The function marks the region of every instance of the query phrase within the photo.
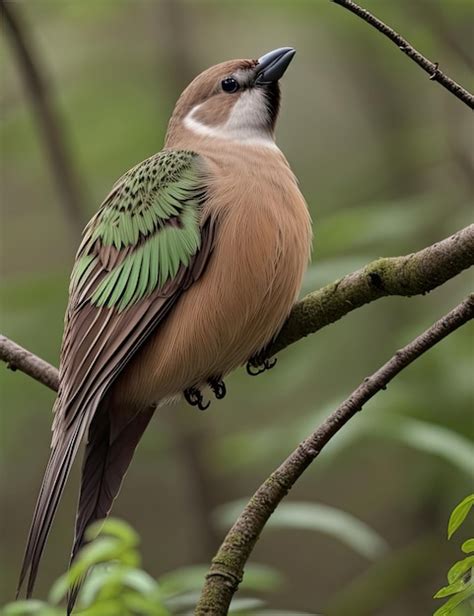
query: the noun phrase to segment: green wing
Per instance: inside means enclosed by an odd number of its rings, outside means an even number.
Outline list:
[[[169,150],[158,154],[138,165],[120,179],[86,228],[71,278],[70,295],[61,352],[60,381],[53,425],[52,450],[35,509],[20,577],[20,588],[29,570],[27,594],[31,594],[46,539],[72,464],[82,440],[95,416],[99,419],[104,416],[96,412],[101,401],[114,380],[132,356],[161,323],[185,289],[201,275],[212,251],[214,228],[214,220],[203,217],[202,208],[206,199],[207,175],[204,163],[198,155],[191,152]],[[79,526],[91,516],[104,516],[101,505],[86,494],[86,502],[81,501]],[[118,490],[117,477],[122,478],[115,468],[106,485],[106,499],[108,508]],[[76,547],[81,543],[83,530],[79,529]],[[93,430],[88,438],[94,439],[98,435]]]
[[[175,277],[181,267],[188,267],[192,258],[199,250],[201,242],[199,211],[205,196],[204,173],[198,156],[190,152],[176,151],[164,151],[141,163],[123,176],[86,229],[85,235],[72,276],[71,294],[81,296],[91,274],[100,262],[107,272],[88,298],[96,306],[114,307],[121,311],[149,295],[158,288],[162,288]]]
[[[165,150],[134,167],[119,180],[85,230],[71,278],[70,295],[61,355],[59,395],[53,430],[61,433],[61,425],[69,427],[74,419],[86,413],[89,421],[97,405],[114,379],[131,356],[160,323],[185,289],[200,276],[212,251],[214,230],[214,220],[203,218],[202,212],[207,192],[208,174],[205,163],[199,155],[188,151]]]

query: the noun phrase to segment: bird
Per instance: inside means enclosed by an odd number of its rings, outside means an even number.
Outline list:
[[[181,93],[170,119],[163,149],[130,169],[116,182],[84,230],[71,275],[60,358],[59,387],[55,402],[50,455],[32,519],[19,580],[17,596],[26,582],[26,597],[32,594],[45,544],[62,494],[81,442],[85,441],[71,561],[86,542],[85,531],[90,524],[107,518],[140,439],[158,408],[183,396],[191,404],[206,409],[203,392],[207,387],[220,399],[225,393],[224,377],[250,360],[259,357],[280,331],[298,296],[311,251],[312,229],[309,211],[294,174],[275,140],[275,128],[280,106],[280,81],[296,53],[292,47],[282,47],[255,59],[238,59],[217,64],[198,75]],[[67,614],[72,612],[78,589],[69,595]]]

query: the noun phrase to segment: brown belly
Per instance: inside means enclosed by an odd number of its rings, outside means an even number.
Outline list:
[[[271,199],[258,194],[258,184],[241,193],[219,216],[216,245],[206,270],[200,279],[182,295],[170,314],[155,333],[130,362],[113,387],[111,393],[113,398],[140,404],[151,404],[178,394],[188,387],[204,382],[209,378],[226,375],[268,344],[281,327],[297,296],[308,259],[311,238],[308,212],[304,201],[294,183],[289,190],[283,190],[275,183]]]

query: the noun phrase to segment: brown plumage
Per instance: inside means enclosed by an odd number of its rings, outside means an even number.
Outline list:
[[[166,399],[195,383],[204,383],[212,375],[225,375],[245,362],[268,344],[282,326],[298,294],[309,256],[310,226],[308,211],[289,166],[280,151],[235,144],[224,148],[212,140],[196,137],[184,131],[166,146],[189,147],[202,153],[213,167],[213,178],[209,198],[203,213],[216,218],[218,226],[212,257],[203,275],[181,298],[160,328],[131,360],[110,392],[112,400],[143,404],[148,401]]]
[[[82,439],[87,434],[72,560],[84,541],[84,532],[89,523],[107,516],[138,443],[156,408],[191,387],[203,387],[209,379],[221,378],[263,349],[276,336],[297,297],[310,251],[311,234],[308,210],[286,159],[273,142],[273,132],[279,105],[278,82],[294,52],[285,48],[257,60],[237,60],[213,67],[196,78],[180,97],[170,122],[163,155],[147,160],[119,181],[87,228],[76,266],[82,273],[73,275],[61,355],[59,392],[55,407],[51,455],[35,510],[20,578],[20,587],[29,570],[27,594],[31,595],[44,545],[70,469]],[[161,236],[164,225],[183,230],[186,199],[193,197],[199,220],[199,250],[192,250],[170,279],[145,292],[146,278],[140,288],[139,270],[132,264],[122,286],[133,297],[125,309],[100,303],[94,294],[115,271],[118,277],[129,257],[136,259],[145,243]],[[111,244],[98,234],[105,214],[122,213],[131,194],[137,209],[160,198],[160,184],[153,184],[156,168],[171,183],[180,181],[175,167],[184,160],[182,174],[193,170],[193,184],[177,188],[170,199],[176,213],[158,220],[153,236],[143,230],[137,243],[128,245]],[[224,90],[226,78],[238,83],[235,93]],[[71,612],[77,590],[71,594],[68,608]]]

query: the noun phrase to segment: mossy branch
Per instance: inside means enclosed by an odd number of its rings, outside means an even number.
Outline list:
[[[363,268],[307,295],[295,305],[288,319],[277,338],[264,355],[270,357],[296,341],[313,333],[334,322],[355,309],[385,296],[403,296],[407,297],[426,294],[460,273],[474,264],[474,223],[447,238],[418,252],[404,256],[378,259],[370,263]]]

